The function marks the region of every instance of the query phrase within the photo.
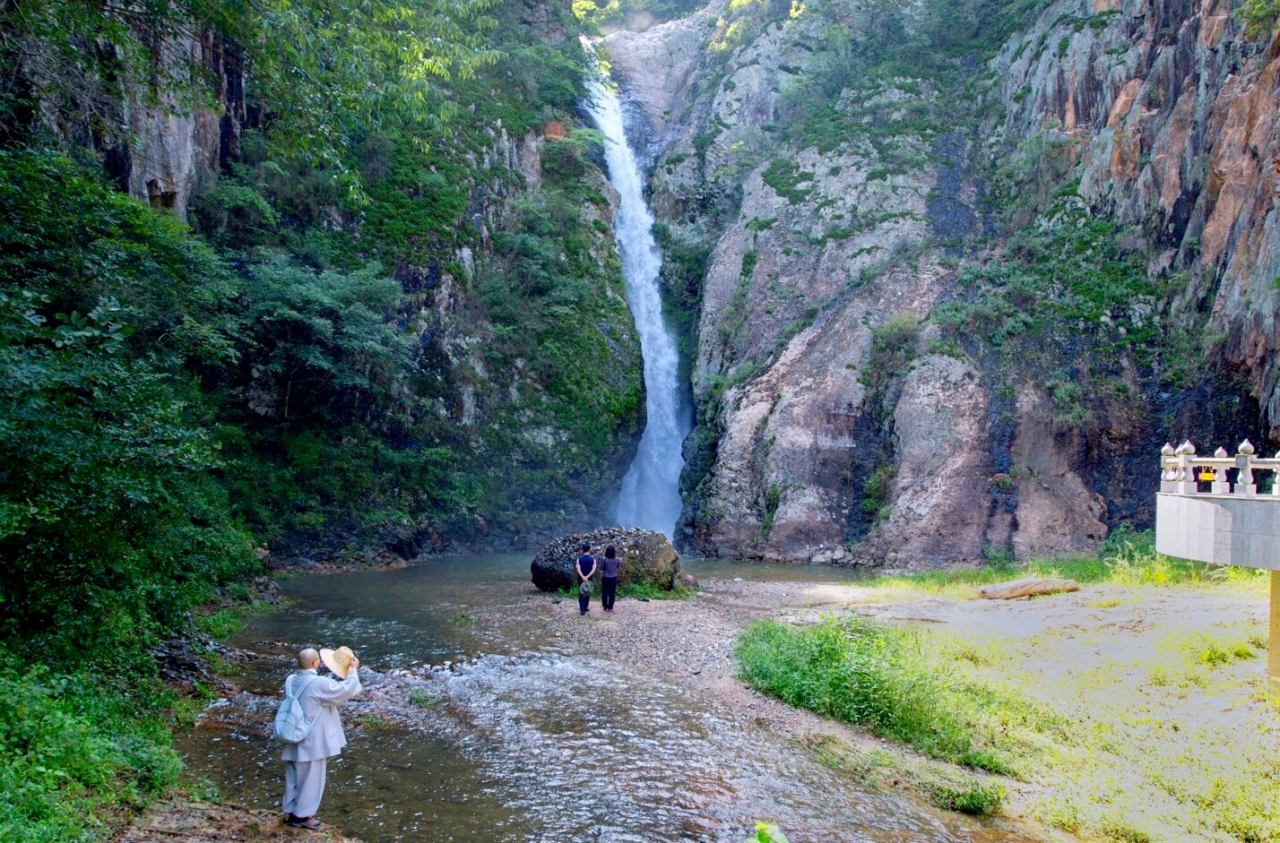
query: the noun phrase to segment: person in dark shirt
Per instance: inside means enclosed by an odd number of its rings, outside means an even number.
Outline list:
[[[580,548],[581,554],[576,561],[576,572],[579,579],[579,593],[578,597],[580,610],[580,615],[585,615],[589,610],[589,604],[591,593],[590,581],[597,569],[597,560],[589,554],[590,545],[585,543]]]
[[[618,577],[620,562],[617,556],[616,549],[613,545],[608,545],[605,551],[605,556],[601,563],[602,573],[601,583],[602,587],[602,603],[605,613],[613,613],[616,598]]]

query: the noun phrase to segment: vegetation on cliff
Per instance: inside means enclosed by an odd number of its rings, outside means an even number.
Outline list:
[[[637,431],[642,404],[638,347],[627,310],[595,134],[575,128],[589,67],[572,14],[527,2],[383,0],[357,7],[321,0],[244,5],[192,2],[129,8],[87,3],[27,2],[0,10],[0,50],[5,56],[0,116],[0,637],[5,643],[0,710],[0,836],[15,841],[92,839],[180,773],[165,732],[181,706],[160,687],[150,648],[191,628],[191,608],[232,591],[262,565],[254,548],[370,553],[370,543],[385,542],[409,556],[453,538],[519,535],[548,517],[579,525],[601,506]],[[137,154],[156,155],[133,121],[140,112],[180,125],[193,114],[221,126],[215,170],[200,171],[189,207],[163,189],[150,193],[151,207],[126,195]],[[163,143],[199,144],[172,134]]]

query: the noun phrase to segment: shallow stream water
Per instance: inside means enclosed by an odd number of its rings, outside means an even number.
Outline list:
[[[180,736],[179,747],[193,773],[207,777],[229,801],[266,809],[278,804],[283,768],[265,733],[290,665],[283,653],[299,645],[349,643],[375,671],[466,659],[462,668],[438,675],[413,709],[414,729],[381,724],[369,703],[352,703],[343,712],[351,745],[331,766],[321,818],[368,843],[406,840],[514,843],[725,841],[741,843],[757,818],[778,821],[794,843],[868,841],[1008,841],[1024,839],[1005,830],[865,788],[817,763],[808,752],[701,695],[607,661],[568,655],[535,619],[549,599],[528,585],[528,556],[443,559],[402,570],[298,578],[283,584],[293,603],[277,613],[254,618],[233,643],[280,657],[252,662],[240,695],[214,705],[200,726]],[[843,572],[817,568],[692,562],[687,567],[699,576],[831,581]]]

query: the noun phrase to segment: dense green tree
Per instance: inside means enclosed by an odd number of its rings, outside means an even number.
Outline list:
[[[218,366],[235,355],[231,323],[218,315],[217,302],[231,287],[223,264],[176,223],[111,190],[58,153],[0,152],[0,454],[0,602],[5,603],[0,631],[8,640],[36,644],[46,658],[72,659],[112,642],[145,645],[180,623],[192,602],[208,598],[212,585],[244,574],[254,566],[248,536],[232,522],[226,496],[210,473],[220,463],[197,387],[182,367],[186,360]]]

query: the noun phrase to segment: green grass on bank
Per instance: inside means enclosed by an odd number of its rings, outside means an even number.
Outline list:
[[[1024,566],[1016,566],[1010,561],[998,562],[982,567],[924,571],[916,573],[876,577],[866,584],[880,591],[912,593],[923,592],[962,597],[971,596],[978,587],[1028,576],[1059,577],[1071,579],[1083,584],[1109,584],[1126,587],[1151,586],[1186,586],[1190,587],[1223,586],[1251,594],[1264,595],[1269,587],[1268,572],[1231,566],[1215,565],[1170,557],[1155,552],[1153,533],[1117,530],[1098,553],[1032,560]]]
[[[814,626],[799,628],[773,621],[756,622],[741,635],[736,652],[744,679],[754,688],[791,704],[867,729],[879,736],[910,746],[930,757],[995,773],[1024,777],[1050,739],[1066,739],[1066,722],[1009,690],[964,681],[937,653],[931,651],[919,631],[858,618],[829,618]]]
[[[1016,813],[1071,834],[1119,843],[1172,843],[1189,840],[1217,843],[1280,843],[1280,765],[1273,750],[1280,737],[1280,696],[1270,689],[1263,668],[1268,643],[1262,622],[1230,612],[1186,615],[1164,601],[1149,601],[1141,589],[1105,593],[1071,616],[1032,633],[994,630],[968,638],[940,628],[888,624],[861,618],[829,617],[811,626],[764,621],[747,628],[736,647],[742,677],[750,686],[790,703],[848,723],[900,745],[901,749],[828,740],[805,744],[819,761],[868,785],[911,789],[944,808],[982,814],[1007,811],[1006,792],[1017,792]],[[1183,588],[1186,606],[1204,588],[1257,597],[1266,591],[1265,574],[1168,559],[1152,552],[1149,536],[1123,536],[1097,557],[1035,562],[1025,571],[1008,566],[877,579],[870,584],[878,600],[918,599],[924,594],[971,598],[977,585],[1033,574],[1069,576],[1094,585]],[[1011,776],[1025,783],[1015,786],[977,771]]]
[[[681,600],[690,598],[697,593],[697,589],[678,585],[668,590],[652,583],[633,583],[619,586],[617,594],[618,599],[657,600]],[[559,589],[556,594],[565,598],[578,598],[577,586]],[[592,597],[593,603],[600,600],[600,583],[596,580]]]

